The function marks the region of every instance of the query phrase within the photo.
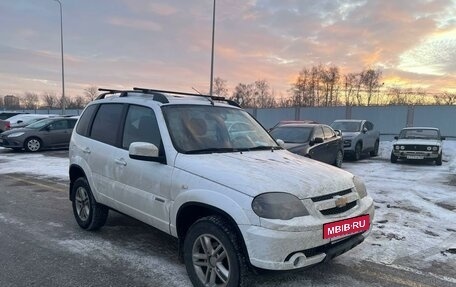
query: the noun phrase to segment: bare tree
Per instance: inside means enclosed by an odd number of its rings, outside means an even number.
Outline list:
[[[240,83],[235,87],[235,89],[231,98],[230,99],[235,101],[245,108],[255,108],[254,93],[252,84],[248,84]]]
[[[214,89],[213,93],[217,96],[226,97],[228,97],[228,94],[227,81],[219,77],[216,77],[214,80]]]
[[[323,90],[325,97],[323,106],[331,106],[335,104],[336,100],[336,93],[335,93],[338,89],[338,84],[340,75],[339,70],[339,68],[335,66],[333,66],[326,68],[327,67],[322,67],[319,69],[320,75],[321,80],[323,84]]]
[[[45,92],[41,95],[43,102],[46,104],[44,105],[50,109],[54,108],[57,104],[58,100],[57,95],[56,97],[55,93],[49,92]]]
[[[455,105],[456,103],[456,93],[444,92],[441,96],[444,104],[449,105]]]
[[[91,86],[89,87],[84,89],[84,95],[86,98],[88,102],[92,101],[97,98],[98,94],[98,88],[95,86]]]
[[[361,79],[362,83],[364,86],[366,90],[367,100],[367,106],[370,106],[374,94],[381,85],[380,80],[381,74],[382,74],[380,70],[369,69],[364,71],[363,71]]]
[[[263,108],[271,108],[275,106],[275,100],[272,95],[270,91],[270,87],[268,82],[266,81],[268,80],[258,80],[254,82],[254,94],[256,99],[258,103],[258,107]]]
[[[38,107],[39,99],[38,95],[36,93],[30,92],[26,92],[24,95],[23,100],[23,106],[27,109],[35,109]]]

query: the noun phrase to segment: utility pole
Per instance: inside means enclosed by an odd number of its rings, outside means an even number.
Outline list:
[[[213,94],[213,75],[214,57],[214,46],[215,28],[215,14],[216,0],[214,0],[213,5],[213,16],[212,21],[213,19],[212,26],[212,43],[211,58],[211,62],[210,81],[210,90],[209,95],[212,96]]]

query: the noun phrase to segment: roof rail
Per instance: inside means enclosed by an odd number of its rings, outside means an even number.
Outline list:
[[[214,102],[212,101],[223,101],[233,106],[240,107],[240,106],[237,102],[227,99],[223,97],[198,94],[183,92],[163,90],[144,88],[133,87],[133,90],[124,90],[110,89],[100,88],[97,90],[104,92],[97,97],[96,100],[103,99],[108,95],[120,93],[119,97],[128,97],[128,93],[141,92],[147,94],[153,95],[153,100],[163,103],[169,103],[168,99],[163,93],[169,94],[180,95],[201,97],[205,98],[210,101],[213,106]]]
[[[162,90],[153,89],[143,88],[134,87],[133,90],[137,91],[141,91],[147,93],[165,93],[179,95],[183,95],[201,97],[208,99],[213,105],[213,101],[222,101],[226,102],[230,105],[237,106],[235,107],[240,107],[240,106],[237,102],[230,100],[227,99],[223,97],[217,96],[212,96],[208,95],[191,93],[174,91]]]

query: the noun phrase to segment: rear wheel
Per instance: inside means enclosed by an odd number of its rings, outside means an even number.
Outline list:
[[[374,157],[377,156],[378,156],[379,150],[379,142],[378,139],[375,143],[374,148],[374,150],[370,152],[370,156]]]
[[[392,163],[397,163],[398,157],[397,159],[397,155],[396,157],[392,151],[391,156],[390,160],[391,162]]]
[[[24,147],[26,151],[31,152],[35,152],[39,151],[42,147],[42,143],[40,139],[36,137],[32,137],[27,139],[26,140],[24,143]]]
[[[232,226],[222,217],[218,216],[209,216],[200,219],[193,224],[189,229],[184,240],[184,260],[189,277],[194,286],[245,286],[246,282],[246,276],[248,272],[245,256],[240,246],[238,237]]]
[[[335,166],[340,168],[342,167],[343,159],[343,153],[340,149],[337,153],[334,164]]]
[[[109,212],[109,208],[103,205],[97,203],[94,198],[91,190],[86,178],[82,177],[76,180],[73,185],[72,191],[74,195],[72,203],[73,211],[75,218],[80,227],[87,230],[96,230],[102,227],[105,223]]]

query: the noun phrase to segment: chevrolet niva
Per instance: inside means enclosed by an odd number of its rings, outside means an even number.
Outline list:
[[[373,199],[368,195],[361,179],[338,168],[297,155],[281,148],[256,120],[234,102],[223,98],[148,89],[135,88],[129,91],[107,90],[86,107],[73,132],[70,144],[70,197],[75,218],[80,227],[87,230],[95,230],[103,226],[111,209],[133,217],[178,238],[179,257],[184,261],[191,282],[196,286],[245,286],[247,275],[256,269],[289,270],[310,266],[328,260],[349,250],[362,242],[371,231],[374,214]],[[229,128],[235,122],[249,127],[241,130]]]

